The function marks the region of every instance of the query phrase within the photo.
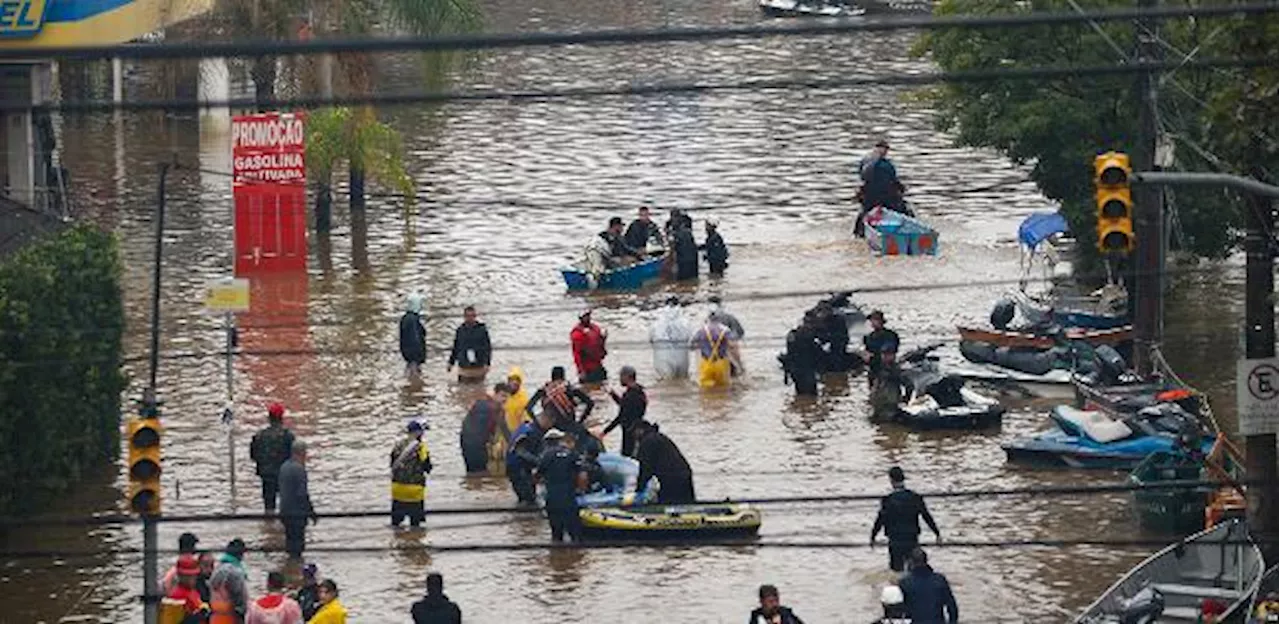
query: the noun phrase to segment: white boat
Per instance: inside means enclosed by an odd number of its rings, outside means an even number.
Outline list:
[[[1063,399],[1072,399],[1075,395],[1074,377],[1071,371],[1055,369],[1041,375],[1034,375],[990,364],[966,362],[960,364],[947,366],[947,371],[971,381],[1034,398]]]
[[[1107,624],[1130,622],[1134,624],[1197,623],[1203,602],[1216,601],[1223,610],[1215,621],[1233,621],[1247,609],[1264,575],[1264,562],[1259,548],[1249,537],[1245,523],[1239,520],[1230,520],[1184,539],[1161,550],[1133,568],[1073,621],[1077,624]]]
[[[864,15],[866,10],[859,7],[842,4],[829,4],[820,0],[812,1],[788,0],[758,0],[758,4],[761,10],[766,16],[775,17],[854,17]]]

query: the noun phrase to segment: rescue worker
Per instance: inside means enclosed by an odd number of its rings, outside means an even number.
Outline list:
[[[293,558],[300,558],[305,548],[306,523],[309,518],[314,525],[319,521],[309,494],[308,478],[305,466],[307,458],[307,444],[303,441],[299,440],[294,443],[291,457],[280,469],[280,518],[284,527],[286,552]]]
[[[525,376],[521,368],[512,366],[507,377],[507,389],[509,394],[504,406],[507,429],[514,434],[515,430],[529,417],[525,410],[529,402],[529,395],[525,386]],[[508,438],[503,444],[504,452]]]
[[[417,378],[421,372],[421,366],[426,360],[426,332],[421,315],[423,306],[423,296],[418,293],[413,293],[408,296],[406,304],[406,311],[399,322],[399,343],[401,355],[406,362],[406,377]]]
[[[809,311],[800,325],[789,332],[786,341],[786,351],[781,358],[784,370],[784,381],[789,380],[795,384],[797,396],[817,396],[817,373],[821,350],[814,329],[816,322],[816,316]]]
[[[880,599],[883,612],[881,617],[875,620],[870,624],[912,624],[904,602],[904,598],[901,588],[896,585],[889,585],[883,588]]]
[[[609,245],[610,260],[614,267],[625,266],[632,264],[645,256],[643,245],[637,247],[628,244],[624,236],[624,227],[622,218],[614,216],[610,218],[607,229],[598,235]]]
[[[306,624],[347,624],[347,611],[344,605],[339,601],[339,591],[335,581],[326,579],[319,584],[319,593],[320,607],[313,617],[308,620]]]
[[[708,317],[702,329],[693,336],[692,343],[698,350],[701,357],[699,364],[699,384],[701,388],[726,387],[731,384],[732,366],[730,359],[730,348],[733,340],[731,331],[713,317]]]
[[[624,235],[624,239],[627,245],[637,250],[645,251],[651,245],[658,248],[665,248],[665,243],[661,229],[651,218],[650,208],[646,205],[639,208],[637,218],[628,225]]]
[[[467,306],[464,310],[464,321],[456,330],[447,369],[451,371],[456,363],[459,368],[459,381],[480,381],[487,375],[491,360],[492,349],[489,333],[484,323],[477,320],[477,313],[474,306]]]
[[[193,533],[185,532],[180,535],[178,541],[178,552],[179,556],[187,554],[196,555],[197,551],[196,548],[199,540]],[[177,586],[178,578],[178,572],[176,564],[166,571],[162,578],[161,585],[162,592],[166,594]]]
[[[504,407],[508,394],[506,384],[499,383],[494,386],[491,393],[475,402],[465,417],[460,428],[460,445],[467,474],[475,474],[487,472],[491,444],[495,437],[502,440],[508,440],[512,432],[507,430]]]
[[[823,348],[819,369],[822,373],[833,372],[847,372],[851,367],[848,351],[849,335],[848,326],[844,318],[836,314],[830,304],[824,301],[813,308],[816,315],[816,326],[819,342]]]
[[[295,592],[294,599],[299,603],[304,620],[309,620],[314,616],[320,605],[318,577],[318,567],[314,564],[306,564],[302,569],[303,583]]]
[[[196,587],[196,583],[200,570],[196,555],[189,553],[180,554],[175,565],[176,581],[174,587],[166,592],[159,605],[159,624],[201,624],[206,621],[210,613],[210,607],[201,597]]]
[[[559,365],[551,369],[551,379],[531,397],[525,406],[525,411],[530,417],[534,416],[534,405],[540,405],[543,413],[547,413],[556,427],[584,420],[589,416],[594,408],[594,400],[580,389],[569,384],[565,378],[565,369]],[[577,415],[577,408],[580,404],[586,407],[581,415]]]
[[[727,268],[729,252],[723,238],[718,231],[718,225],[714,220],[709,220],[705,222],[706,239],[703,247],[705,257],[709,267],[709,273],[715,277],[721,276]]]
[[[670,235],[672,251],[674,256],[676,272],[675,279],[679,281],[697,279],[699,272],[698,246],[692,232],[691,218],[682,216],[676,219],[673,231]]]
[[[896,414],[899,405],[904,401],[906,393],[904,386],[906,381],[903,372],[896,359],[896,349],[891,345],[887,344],[882,347],[886,350],[880,354],[878,370],[870,378],[871,384],[870,399],[873,410],[872,421],[880,421],[890,419]]]
[[[413,619],[413,624],[461,624],[462,620],[461,611],[457,604],[451,601],[443,591],[443,576],[438,573],[429,573],[426,580],[427,592],[423,599],[413,604],[411,608],[411,615]]]
[[[389,465],[391,477],[391,526],[399,527],[404,519],[408,518],[411,527],[418,528],[425,519],[425,495],[426,475],[432,471],[432,464],[426,442],[422,439],[424,431],[427,427],[421,420],[413,419],[406,425],[406,435],[394,445],[389,456]]]
[[[740,376],[744,371],[741,355],[741,343],[745,336],[745,329],[736,316],[731,313],[725,308],[719,295],[713,295],[708,299],[712,306],[710,316],[720,323],[728,327],[731,332],[730,351],[730,361],[732,365],[732,376]]]
[[[772,585],[761,585],[758,591],[760,606],[752,611],[749,618],[748,624],[803,624],[802,620],[792,612],[790,608],[781,605],[778,589]]]
[[[607,354],[606,342],[607,334],[600,326],[592,322],[590,309],[586,309],[579,315],[579,323],[575,325],[570,335],[574,361],[579,375],[579,383],[601,382],[607,378],[607,371],[603,365],[603,361]]]
[[[542,449],[543,434],[553,428],[553,416],[549,411],[543,411],[534,418],[521,424],[514,433],[508,447],[506,458],[506,471],[513,490],[521,505],[533,505],[536,501],[532,471],[537,465]]]
[[[885,314],[879,310],[874,310],[867,317],[868,321],[872,327],[872,331],[863,336],[863,341],[865,349],[861,354],[861,358],[869,365],[868,375],[869,383],[873,381],[880,368],[883,353],[892,352],[896,354],[901,344],[897,333],[885,327]]]
[[[958,606],[947,578],[929,567],[926,552],[917,547],[910,554],[910,571],[899,582],[907,612],[913,624],[958,624]]]
[[[905,188],[898,179],[895,167],[888,157],[889,144],[882,139],[877,141],[873,150],[858,163],[859,175],[863,183],[858,192],[862,207],[855,223],[855,235],[861,237],[865,236],[865,227],[863,220],[868,212],[873,208],[880,206],[901,212],[904,208],[903,196]]]
[[[635,492],[641,493],[650,478],[657,477],[660,485],[657,503],[662,504],[691,504],[696,502],[693,479],[690,465],[673,441],[660,432],[657,425],[642,420],[633,427],[637,432],[637,446],[636,459],[640,465]]]
[[[536,470],[536,478],[545,485],[545,509],[551,531],[553,542],[563,542],[566,534],[575,542],[580,539],[579,509],[576,498],[578,488],[587,478],[581,467],[581,458],[573,449],[573,438],[558,429],[552,429],[543,436],[545,447],[539,459]]]
[[[245,624],[300,624],[304,622],[300,606],[295,600],[285,595],[284,580],[283,573],[276,571],[270,571],[267,577],[267,593],[250,604],[245,620]]]
[[[210,624],[239,624],[247,611],[248,603],[247,576],[243,563],[243,559],[246,549],[244,541],[238,537],[229,542],[220,556],[209,580],[211,595],[210,605],[211,607]]]
[[[295,436],[283,423],[285,408],[281,403],[271,403],[268,408],[268,426],[255,434],[251,440],[250,455],[256,465],[256,472],[261,480],[261,488],[264,510],[267,515],[274,514],[277,506],[279,469],[291,454]]]
[[[615,427],[621,427],[622,433],[621,453],[628,457],[635,457],[635,432],[633,428],[636,423],[644,419],[647,409],[647,397],[644,387],[638,383],[636,370],[630,366],[623,366],[620,371],[621,382],[625,389],[620,395],[616,389],[610,388],[608,392],[618,406],[618,412],[616,417],[606,425],[601,435],[606,437]]]
[[[689,345],[694,333],[694,328],[682,312],[679,299],[673,296],[668,298],[664,307],[658,311],[658,317],[650,330],[650,340],[653,350],[654,367],[659,379],[681,379],[689,377]]]
[[[880,508],[873,526],[870,542],[874,548],[876,538],[883,527],[888,541],[890,569],[897,573],[903,571],[905,561],[912,551],[918,547],[920,530],[919,521],[922,518],[935,535],[937,540],[941,542],[940,532],[922,497],[905,486],[905,474],[899,466],[892,466],[888,473],[893,491],[881,499]]]

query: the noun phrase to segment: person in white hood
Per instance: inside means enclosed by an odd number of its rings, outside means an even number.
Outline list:
[[[689,344],[694,332],[694,327],[684,315],[677,297],[671,297],[666,301],[666,306],[659,310],[657,319],[651,328],[650,339],[653,348],[655,369],[659,378],[668,379],[688,378],[689,372],[690,351]]]

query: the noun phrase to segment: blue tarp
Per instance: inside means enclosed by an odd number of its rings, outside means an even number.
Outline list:
[[[1068,227],[1064,218],[1059,213],[1034,213],[1025,219],[1020,225],[1018,231],[1018,237],[1021,243],[1030,249],[1034,249],[1042,242],[1054,234],[1068,231]]]

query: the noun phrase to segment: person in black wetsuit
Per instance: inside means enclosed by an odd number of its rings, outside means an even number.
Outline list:
[[[846,372],[852,368],[850,358],[847,350],[849,339],[848,327],[843,316],[836,314],[830,304],[824,301],[816,306],[813,310],[816,316],[816,332],[823,350],[819,367],[820,372]]]
[[[570,423],[581,422],[590,415],[595,405],[594,400],[579,388],[568,383],[565,377],[565,367],[556,366],[551,369],[551,380],[531,396],[524,409],[530,417],[534,416],[534,405],[541,405],[543,411],[550,415],[555,426],[564,430],[568,428]],[[578,404],[586,407],[580,417],[576,413]]]
[[[706,238],[703,247],[705,255],[709,268],[709,273],[713,276],[722,276],[728,265],[729,252],[723,238],[718,231],[718,225],[715,221],[709,220],[705,222]]]
[[[875,310],[869,314],[867,318],[873,330],[863,337],[865,351],[861,353],[862,359],[869,365],[868,374],[868,384],[872,386],[881,367],[882,354],[888,352],[897,353],[900,345],[899,337],[897,333],[885,327],[885,317],[883,311]]]
[[[484,323],[477,320],[477,313],[474,306],[467,306],[464,310],[464,321],[456,330],[447,370],[452,371],[454,364],[458,365],[462,369],[482,369],[486,372],[490,365],[492,351],[490,338],[487,328]],[[469,376],[465,378],[480,380],[483,376],[477,377]]]
[[[573,438],[558,429],[552,429],[542,437],[546,446],[538,462],[536,476],[545,484],[545,508],[552,535],[553,542],[562,542],[566,533],[575,542],[580,538],[578,507],[576,499],[579,484],[586,479],[581,467],[581,459],[573,449]]]
[[[630,366],[623,366],[620,371],[620,380],[625,389],[620,395],[616,389],[610,388],[609,393],[619,408],[618,415],[603,429],[602,436],[607,436],[615,427],[622,427],[622,436],[621,453],[628,457],[635,457],[635,449],[636,445],[634,425],[643,419],[647,410],[647,396],[643,387],[636,380],[636,370]]]
[[[420,375],[420,368],[426,358],[426,332],[421,316],[423,304],[423,296],[417,293],[409,295],[406,306],[406,310],[399,323],[399,347],[403,358],[406,362],[406,376],[413,378]]]
[[[903,572],[905,560],[919,545],[920,526],[918,521],[922,518],[935,535],[938,541],[942,542],[940,532],[922,497],[904,486],[905,476],[901,467],[893,466],[888,472],[893,491],[881,499],[880,509],[873,527],[870,542],[873,547],[877,536],[883,527],[888,541],[890,569],[896,572]]]
[[[652,221],[649,206],[642,206],[639,210],[638,217],[628,225],[624,235],[624,239],[627,245],[637,250],[645,251],[650,241],[665,248],[665,241],[661,229],[656,222]]]
[[[675,221],[670,239],[675,261],[676,279],[681,280],[697,279],[699,272],[699,265],[698,246],[691,229],[691,219],[681,214]]]
[[[802,323],[790,331],[787,337],[786,352],[781,358],[784,368],[785,377],[794,382],[797,396],[817,396],[817,377],[821,354],[821,350],[815,330],[817,320],[815,314],[811,311],[806,313]]]
[[[634,427],[637,431],[638,439],[636,457],[640,465],[639,474],[636,485],[636,492],[640,492],[651,477],[657,476],[660,486],[657,503],[662,504],[690,504],[696,502],[692,473],[689,464],[674,442],[664,434],[660,433],[657,425],[641,420]]]

